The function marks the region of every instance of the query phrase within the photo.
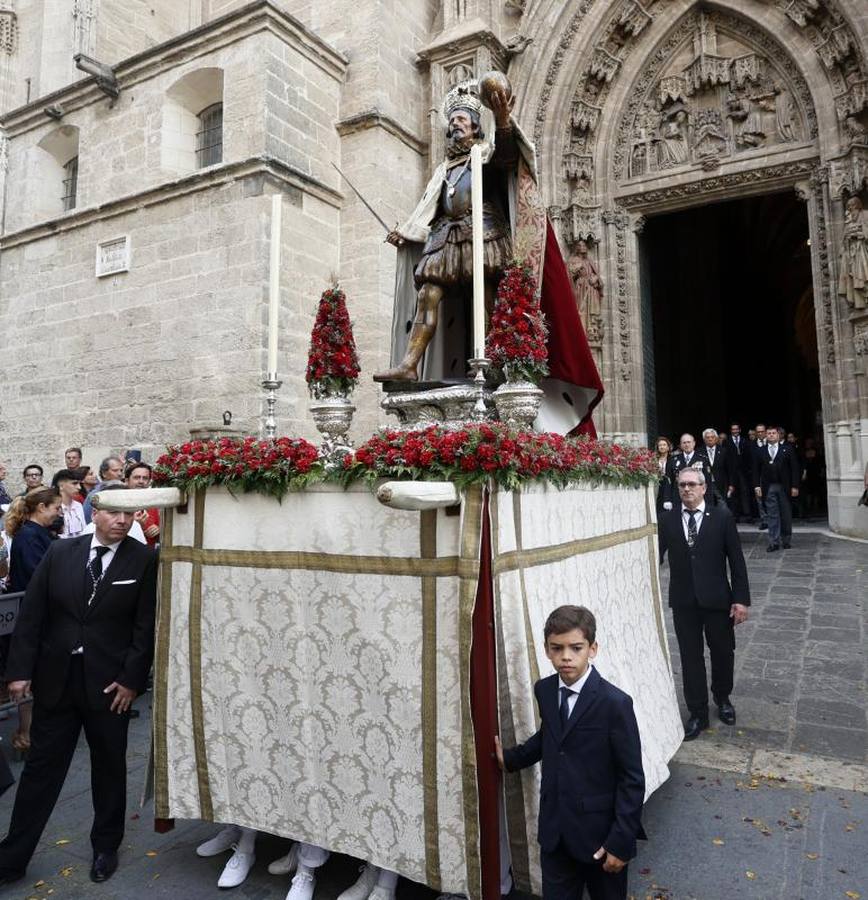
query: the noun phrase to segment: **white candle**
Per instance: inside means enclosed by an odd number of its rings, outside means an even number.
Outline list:
[[[267,374],[276,379],[278,340],[279,314],[280,259],[281,251],[281,228],[282,194],[273,194],[272,199],[270,248],[268,334]]]
[[[472,146],[471,152],[472,222],[473,295],[473,341],[475,358],[482,359],[485,355],[485,301],[484,268],[483,207],[482,146],[478,143]]]

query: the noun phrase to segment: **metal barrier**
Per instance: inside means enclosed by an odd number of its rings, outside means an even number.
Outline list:
[[[13,631],[18,614],[21,600],[24,596],[24,591],[6,594],[0,594],[0,636],[11,635]],[[8,712],[17,708],[17,703],[10,700],[0,703],[0,713]]]

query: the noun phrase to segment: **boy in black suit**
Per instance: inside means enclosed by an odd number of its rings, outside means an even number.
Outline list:
[[[591,900],[623,900],[627,895],[627,861],[636,854],[636,839],[645,837],[640,820],[645,788],[639,733],[630,697],[601,677],[590,663],[597,653],[595,616],[584,607],[568,605],[553,610],[544,627],[545,651],[558,673],[538,681],[534,688],[541,719],[540,730],[520,746],[503,750],[498,737],[494,737],[498,761],[502,769],[513,772],[543,761],[538,833],[545,900],[578,900],[587,886]]]

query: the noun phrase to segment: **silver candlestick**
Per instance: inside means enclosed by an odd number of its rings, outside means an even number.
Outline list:
[[[486,376],[486,372],[490,365],[490,361],[483,357],[479,358],[473,358],[468,361],[469,366],[474,373],[474,385],[476,392],[476,400],[473,412],[473,421],[485,421],[488,417],[484,392]]]
[[[275,416],[276,396],[276,391],[282,387],[282,381],[278,380],[277,373],[267,373],[266,377],[261,383],[262,388],[266,391],[266,400],[267,410],[264,422],[264,431],[266,439],[274,439],[276,435],[276,427],[277,425]]]

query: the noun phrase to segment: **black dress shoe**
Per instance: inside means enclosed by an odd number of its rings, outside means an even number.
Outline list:
[[[91,881],[98,883],[108,880],[117,868],[118,860],[116,851],[109,853],[95,853],[90,874]]]
[[[780,549],[779,545],[777,544],[771,544],[766,548],[766,552],[769,553],[774,552]]]
[[[782,545],[783,549],[791,549],[791,543],[789,542],[783,542]]]
[[[768,524],[766,523],[761,523],[759,526],[759,531],[768,530]]]
[[[697,738],[702,731],[709,728],[709,721],[708,717],[691,716],[688,720],[685,726],[685,732],[684,741],[691,741]]]
[[[24,878],[25,874],[25,870],[0,869],[0,887],[14,883]]]
[[[718,705],[718,716],[721,722],[726,725],[731,726],[735,725],[736,719],[736,713],[734,708],[728,699],[721,701]]]

